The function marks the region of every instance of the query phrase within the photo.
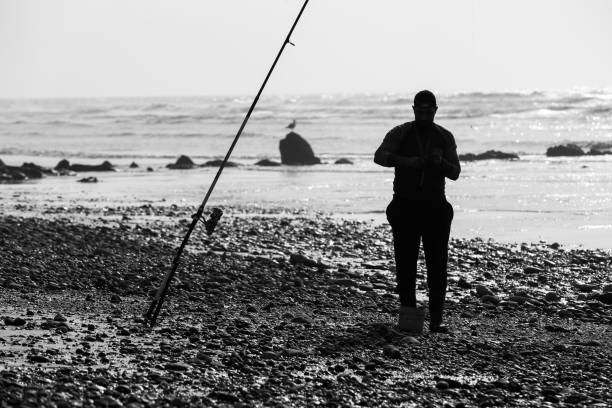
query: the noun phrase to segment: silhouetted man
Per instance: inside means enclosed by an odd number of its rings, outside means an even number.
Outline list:
[[[415,94],[413,108],[415,120],[398,126],[389,131],[375,154],[374,162],[382,166],[395,168],[394,191],[393,199],[387,208],[387,217],[393,232],[397,279],[397,287],[401,303],[400,312],[400,324],[402,320],[402,313],[408,313],[416,307],[416,285],[417,263],[421,238],[425,252],[429,293],[430,330],[434,332],[448,332],[447,328],[442,325],[443,308],[447,283],[448,242],[453,213],[453,209],[446,199],[445,192],[445,177],[455,181],[461,172],[453,134],[433,122],[437,109],[436,98],[432,92],[425,90]]]

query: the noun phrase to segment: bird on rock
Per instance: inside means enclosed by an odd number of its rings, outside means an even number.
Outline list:
[[[294,129],[296,126],[296,121],[295,119],[287,126],[285,127],[288,129]]]

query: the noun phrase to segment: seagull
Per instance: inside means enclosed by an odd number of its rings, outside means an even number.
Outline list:
[[[296,121],[295,119],[287,126],[285,127],[288,129],[294,129],[296,126]]]

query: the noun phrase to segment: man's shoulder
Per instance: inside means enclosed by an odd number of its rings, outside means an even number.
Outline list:
[[[406,122],[392,128],[389,132],[389,134],[396,135],[403,135],[407,133],[412,129],[414,125],[414,121],[410,121],[412,122]]]
[[[442,137],[446,143],[450,146],[456,146],[455,140],[453,135],[450,131],[443,127],[437,124],[434,124],[437,131]]]

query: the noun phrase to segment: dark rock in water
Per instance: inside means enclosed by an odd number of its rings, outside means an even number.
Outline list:
[[[281,166],[282,164],[278,162],[268,159],[264,159],[255,163],[255,165],[260,166],[272,167]]]
[[[548,148],[546,152],[546,156],[552,157],[569,156],[581,156],[585,154],[583,150],[575,144],[568,144],[566,145],[559,145]]]
[[[55,170],[71,170],[77,172],[102,171],[116,171],[112,164],[108,161],[104,161],[102,164],[98,165],[73,164],[70,164],[67,159],[63,159],[56,165]]]
[[[147,171],[149,172],[153,172],[155,170],[151,167],[147,167]]]
[[[35,163],[25,163],[20,167],[12,166],[8,166],[2,162],[0,165],[0,180],[13,181],[22,181],[28,179],[37,179],[42,178],[44,173],[54,174],[53,170],[44,168],[34,164]]]
[[[99,180],[95,177],[91,176],[89,177],[83,178],[79,180],[78,181],[78,182],[83,183],[97,183],[98,181]]]
[[[341,158],[337,160],[333,163],[339,165],[346,164],[352,165],[354,163],[350,160],[345,158]]]
[[[33,163],[26,162],[22,164],[22,166],[18,169],[24,173],[29,178],[42,178],[44,174],[56,174],[52,169],[44,168]]]
[[[208,161],[201,165],[200,167],[220,167],[223,162],[223,160],[219,159],[218,160],[214,160]],[[225,166],[226,167],[238,167],[239,165],[240,164],[234,162],[228,161]]]
[[[477,154],[470,153],[459,155],[459,160],[464,161],[489,160],[493,159],[510,160],[514,160],[519,159],[519,155],[512,153],[508,153],[500,151],[493,150],[489,150],[483,153]]]
[[[321,162],[319,158],[315,157],[313,150],[308,142],[298,134],[294,132],[289,132],[285,138],[280,141],[279,146],[282,164],[291,165],[309,165],[320,164]]]
[[[594,156],[610,154],[612,152],[607,151],[603,151],[591,148],[586,154],[589,155],[594,155]]]
[[[195,165],[191,158],[185,155],[181,155],[174,164],[168,164],[166,167],[170,169],[192,169]]]
[[[139,165],[135,162],[133,161],[129,166],[129,168],[139,168]]]
[[[64,159],[63,159],[56,165],[55,170],[69,170],[70,168],[70,164],[68,160]]]

